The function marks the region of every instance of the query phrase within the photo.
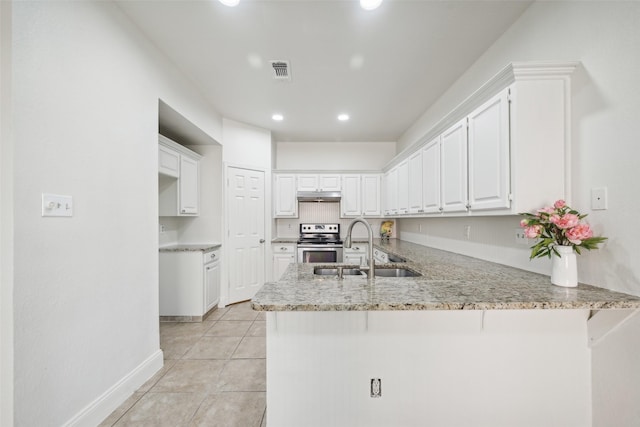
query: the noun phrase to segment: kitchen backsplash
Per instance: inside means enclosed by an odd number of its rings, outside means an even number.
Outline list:
[[[288,238],[294,238],[299,236],[299,223],[339,223],[341,228],[341,236],[345,237],[347,228],[353,218],[340,218],[340,202],[299,202],[299,218],[285,219],[276,219],[276,233],[277,237]],[[384,218],[366,218],[373,230],[374,234],[374,238],[378,238],[381,222],[389,220]],[[361,225],[355,225],[353,229],[353,237],[363,238],[367,236],[367,232],[365,227]],[[396,237],[396,228],[394,225],[392,237]]]

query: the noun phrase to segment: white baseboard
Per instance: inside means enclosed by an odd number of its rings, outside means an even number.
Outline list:
[[[105,419],[127,399],[141,386],[161,369],[164,363],[162,350],[158,350],[100,396],[88,405],[63,425],[65,427],[94,427],[99,424]]]

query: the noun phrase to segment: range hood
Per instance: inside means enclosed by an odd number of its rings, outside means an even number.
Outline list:
[[[297,197],[298,201],[305,202],[339,202],[341,198],[341,193],[338,191],[297,191]]]

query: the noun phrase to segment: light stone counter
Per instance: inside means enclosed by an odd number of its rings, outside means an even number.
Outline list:
[[[220,248],[222,244],[216,243],[211,243],[209,244],[181,244],[171,245],[159,248],[159,252],[206,252]]]
[[[593,286],[581,284],[576,288],[565,288],[552,285],[548,276],[538,274],[449,252],[439,250],[394,239],[383,243],[378,238],[374,242],[375,247],[407,259],[406,263],[384,265],[403,267],[420,272],[423,276],[408,278],[386,278],[378,277],[369,281],[364,277],[345,276],[344,280],[333,276],[318,276],[313,274],[313,267],[321,266],[333,267],[346,264],[291,264],[279,282],[266,283],[251,301],[253,309],[259,311],[365,311],[388,310],[490,310],[513,309],[589,309],[594,310],[640,308],[640,297],[620,293]]]

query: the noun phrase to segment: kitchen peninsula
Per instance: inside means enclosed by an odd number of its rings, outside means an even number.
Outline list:
[[[420,426],[425,424],[441,426],[576,426],[589,425],[591,396],[590,345],[602,338],[616,323],[591,325],[604,312],[616,312],[614,318],[622,320],[640,311],[640,298],[582,284],[575,288],[562,288],[551,285],[548,277],[456,254],[397,240],[383,242],[376,240],[375,247],[408,260],[398,265],[423,274],[417,277],[390,278],[378,277],[370,281],[360,276],[343,278],[313,275],[314,264],[292,264],[278,282],[266,284],[252,300],[254,310],[267,311],[267,423],[281,426],[351,426]],[[374,393],[373,380],[380,385],[381,394]]]

